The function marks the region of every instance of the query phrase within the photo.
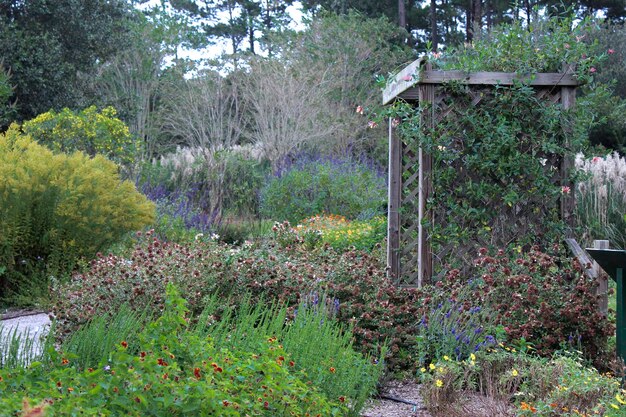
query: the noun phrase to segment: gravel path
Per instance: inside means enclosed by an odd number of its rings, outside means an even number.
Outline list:
[[[382,398],[373,400],[365,409],[362,414],[363,417],[431,417],[431,414],[426,411],[419,390],[419,385],[413,381],[390,381],[383,389],[380,394]],[[396,400],[403,400],[404,402]]]
[[[4,347],[13,335],[18,336],[22,339],[22,348],[26,342],[25,337],[33,342],[33,350],[36,354],[41,352],[42,347],[40,343],[41,338],[46,335],[50,327],[50,320],[47,314],[39,312],[21,312],[18,314],[13,313],[3,315],[0,321],[0,352],[4,352]]]

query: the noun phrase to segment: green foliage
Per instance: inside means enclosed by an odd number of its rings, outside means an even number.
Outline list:
[[[212,298],[199,318],[196,330],[202,338],[210,335],[217,346],[226,346],[230,349],[254,350],[265,342],[269,336],[283,346],[288,355],[281,361],[296,370],[303,372],[302,378],[312,383],[330,398],[344,402],[351,411],[351,415],[358,415],[365,402],[373,393],[384,369],[383,363],[372,364],[371,358],[362,356],[354,351],[352,345],[352,334],[335,321],[334,316],[336,309],[331,301],[327,307],[324,303],[325,297],[314,293],[310,298],[298,305],[292,316],[288,313],[288,309],[278,304],[268,304],[262,301],[252,306],[250,298],[244,298],[237,308],[221,312],[222,308],[216,297]],[[220,316],[219,322],[214,321],[215,316]],[[383,348],[381,357],[386,353]]]
[[[597,24],[589,19],[576,21],[572,18],[552,18],[535,20],[530,28],[519,22],[502,26],[472,45],[440,55],[433,54],[435,69],[447,70],[512,72],[520,75],[520,81],[511,86],[478,87],[456,82],[444,83],[435,93],[443,99],[416,109],[403,102],[396,103],[387,113],[399,122],[399,131],[407,140],[409,147],[416,152],[419,146],[433,158],[433,191],[426,204],[435,221],[424,223],[436,257],[455,267],[464,263],[465,268],[480,246],[506,247],[512,244],[528,245],[540,241],[554,241],[560,239],[574,213],[567,213],[561,219],[560,204],[572,192],[571,185],[578,178],[574,171],[560,172],[562,159],[574,159],[576,154],[586,147],[588,131],[594,120],[594,104],[599,97],[606,97],[606,89],[592,84],[597,65],[607,57],[607,51],[598,52],[594,42],[586,42]],[[585,97],[577,101],[574,110],[567,110],[538,93],[530,83],[537,72],[560,72],[564,62],[574,65],[575,77],[582,83],[590,83]],[[445,110],[445,115],[432,128],[423,126],[422,117]],[[418,208],[409,202],[402,208],[409,212]],[[458,252],[456,257],[446,256],[451,252]],[[455,248],[462,242],[461,252]],[[450,266],[440,265],[445,270]]]
[[[40,143],[57,152],[67,152],[81,151],[91,156],[101,154],[120,164],[132,164],[140,151],[141,145],[140,141],[132,136],[124,123],[117,118],[116,110],[112,107],[106,107],[99,113],[94,105],[77,113],[67,108],[58,113],[52,110],[42,114],[31,120],[24,122],[22,127],[25,133]]]
[[[598,23],[589,18],[578,20],[573,16],[561,18],[556,17],[537,19],[528,27],[520,20],[494,28],[489,34],[469,45],[448,51],[441,59],[436,61],[442,69],[451,69],[467,71],[493,71],[512,72],[531,76],[536,73],[545,72],[561,72],[564,64],[573,64],[578,79],[583,82],[591,81],[598,64],[607,58],[606,50],[596,54],[595,41],[590,41],[592,34],[598,29]]]
[[[51,348],[49,363],[34,363],[28,369],[0,370],[0,415],[11,416],[22,410],[24,397],[33,405],[54,397],[54,403],[47,405],[47,412],[59,415],[81,412],[87,415],[147,415],[160,416],[183,415],[195,416],[232,415],[285,416],[310,414],[314,415],[339,416],[347,414],[347,407],[338,399],[327,399],[313,387],[307,385],[301,379],[305,374],[291,371],[284,359],[287,354],[274,338],[259,344],[253,352],[216,346],[210,338],[200,336],[188,329],[185,302],[171,284],[167,290],[165,309],[161,317],[147,326],[138,336],[139,343],[136,351],[129,349],[128,341],[120,340],[107,362],[101,362],[98,367],[80,371],[75,365],[72,355],[58,354]]]
[[[571,416],[590,415],[623,416],[626,401],[618,380],[608,375],[602,375],[595,369],[584,364],[578,356],[557,354],[548,359],[543,359],[518,351],[514,348],[503,346],[502,347],[479,353],[464,361],[444,360],[434,363],[431,368],[423,368],[419,376],[423,383],[422,393],[429,411],[436,416],[457,416],[468,410],[465,406],[467,401],[462,392],[475,392],[487,397],[482,412],[487,415],[546,416]]]
[[[259,190],[261,190],[265,182],[266,177],[269,173],[269,166],[253,159],[249,159],[235,153],[226,156],[226,163],[224,173],[224,183],[223,210],[226,215],[245,216],[256,216],[259,212]]]
[[[0,262],[7,270],[1,277],[3,297],[20,289],[22,280],[39,272],[44,279],[50,274],[61,274],[71,271],[80,257],[90,258],[119,239],[129,231],[141,229],[154,219],[154,207],[137,191],[132,183],[121,181],[114,163],[101,156],[90,158],[79,151],[70,155],[53,153],[20,132],[15,124],[6,133],[0,136],[0,176],[5,179],[0,185]]]
[[[304,162],[293,166],[269,180],[261,192],[261,214],[267,218],[281,221],[287,220],[295,224],[301,220],[322,213],[329,213],[341,215],[354,219],[359,217],[368,218],[380,213],[385,208],[386,196],[385,179],[373,169],[362,163],[348,160],[336,161],[323,159]]]
[[[0,61],[0,127],[8,125],[15,115],[15,106],[11,102],[11,97],[13,93],[13,86],[10,80],[11,77],[9,72],[5,70],[4,66]]]
[[[104,62],[116,50],[127,42],[125,25],[132,14],[131,4],[122,0],[83,2],[72,0],[62,0],[51,2],[47,0],[31,0],[27,1],[7,0],[0,5],[0,55],[12,75],[12,82],[15,86],[13,98],[18,109],[17,120],[28,120],[50,109],[73,108],[77,107],[83,93],[77,84],[77,74],[91,72],[96,65]]]

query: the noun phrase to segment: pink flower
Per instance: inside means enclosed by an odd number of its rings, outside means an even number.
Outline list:
[[[407,82],[411,81],[412,80],[412,76],[408,75],[407,75],[403,77],[403,80]]]
[[[561,193],[564,194],[569,194],[571,190],[569,186],[562,186],[561,189]]]
[[[602,158],[595,156],[597,157],[593,157],[592,159],[592,163],[598,163],[601,159]]]
[[[356,113],[361,114],[365,113],[364,112],[364,111],[363,107],[359,105],[356,109]]]
[[[368,123],[368,127],[372,129],[377,127],[379,125],[374,121],[369,121]]]
[[[615,50],[613,49],[608,49],[608,54],[614,54],[615,52]]]
[[[596,72],[596,68],[595,67],[591,67],[590,70],[591,73],[595,73]]]
[[[570,49],[570,44],[566,43],[565,45],[564,43],[564,48],[566,49]]]
[[[397,127],[398,127],[400,123],[400,119],[399,118],[396,118],[392,119],[391,123],[392,127],[396,128]]]

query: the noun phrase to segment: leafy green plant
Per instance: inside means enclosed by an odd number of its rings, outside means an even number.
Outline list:
[[[161,317],[147,326],[138,336],[138,351],[129,350],[128,341],[120,341],[108,360],[97,367],[79,371],[75,365],[72,357],[50,350],[50,362],[33,363],[28,369],[0,370],[0,415],[11,416],[23,410],[25,397],[29,405],[47,403],[47,411],[59,415],[80,412],[90,415],[151,415],[156,416],[185,415],[193,416],[232,415],[285,416],[306,414],[336,416],[347,415],[346,405],[339,399],[328,399],[315,388],[304,383],[300,378],[301,374],[291,369],[283,359],[287,354],[275,339],[267,340],[257,347],[254,352],[216,347],[210,338],[200,337],[188,328],[186,303],[172,285],[168,285],[164,311]]]
[[[384,176],[365,163],[349,159],[336,160],[328,159],[311,159],[303,158],[292,165],[279,171],[274,177],[269,180],[261,192],[261,215],[279,221],[286,220],[294,224],[306,218],[322,213],[331,213],[345,216],[351,219],[362,218],[369,218],[381,213],[386,203],[386,188]]]
[[[335,306],[338,310],[338,301],[330,304],[330,308],[326,307],[323,301],[326,297],[315,294],[308,303],[299,303],[292,316],[287,308],[279,303],[256,302],[254,307],[250,298],[244,298],[236,308],[222,312],[216,297],[212,298],[199,318],[195,331],[202,337],[209,335],[217,346],[226,346],[231,349],[249,350],[253,351],[270,337],[282,346],[287,354],[281,361],[296,370],[303,372],[302,378],[319,388],[330,398],[338,399],[349,407],[351,415],[358,416],[366,401],[373,393],[384,370],[383,363],[356,352],[352,346],[353,335],[350,330],[335,321]],[[386,351],[383,347],[381,357],[385,356]]]
[[[102,156],[91,158],[79,151],[70,155],[54,153],[20,132],[16,125],[12,125],[6,133],[0,135],[0,177],[7,179],[0,184],[0,193],[3,197],[0,203],[0,262],[7,270],[0,278],[1,296],[6,297],[19,291],[22,282],[28,278],[39,277],[45,281],[50,274],[62,274],[70,272],[80,257],[91,258],[132,230],[139,230],[153,221],[154,207],[145,197],[138,193],[132,183],[120,180],[116,165]]]
[[[82,151],[91,156],[101,154],[118,163],[124,165],[132,164],[141,150],[141,142],[130,134],[128,127],[118,118],[116,110],[112,107],[106,107],[99,112],[94,105],[79,112],[75,112],[67,108],[58,113],[52,110],[42,114],[31,120],[24,122],[22,127],[25,133],[40,143],[57,152],[69,152]]]
[[[493,402],[483,401],[483,404],[492,404],[499,409],[483,409],[482,414],[528,416],[565,416],[598,415],[618,416],[623,414],[626,403],[624,396],[626,392],[620,388],[619,380],[608,375],[602,375],[595,369],[586,365],[578,356],[557,354],[549,358],[541,358],[517,351],[513,348],[502,345],[494,349],[480,352],[462,361],[442,360],[420,370],[419,377],[423,383],[423,394],[429,411],[436,416],[460,416],[468,412],[468,393],[475,393]]]

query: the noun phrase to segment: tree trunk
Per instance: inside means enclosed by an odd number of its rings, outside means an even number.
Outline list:
[[[430,5],[430,15],[431,35],[431,39],[432,47],[433,51],[437,51],[438,47],[438,40],[437,19],[437,15],[436,13],[437,9],[436,0],[431,0]]]
[[[479,39],[481,34],[482,28],[482,0],[472,0],[472,27],[473,39]]]
[[[406,21],[406,10],[405,1],[403,0],[398,0],[398,25],[401,27],[406,29],[407,22]]]

